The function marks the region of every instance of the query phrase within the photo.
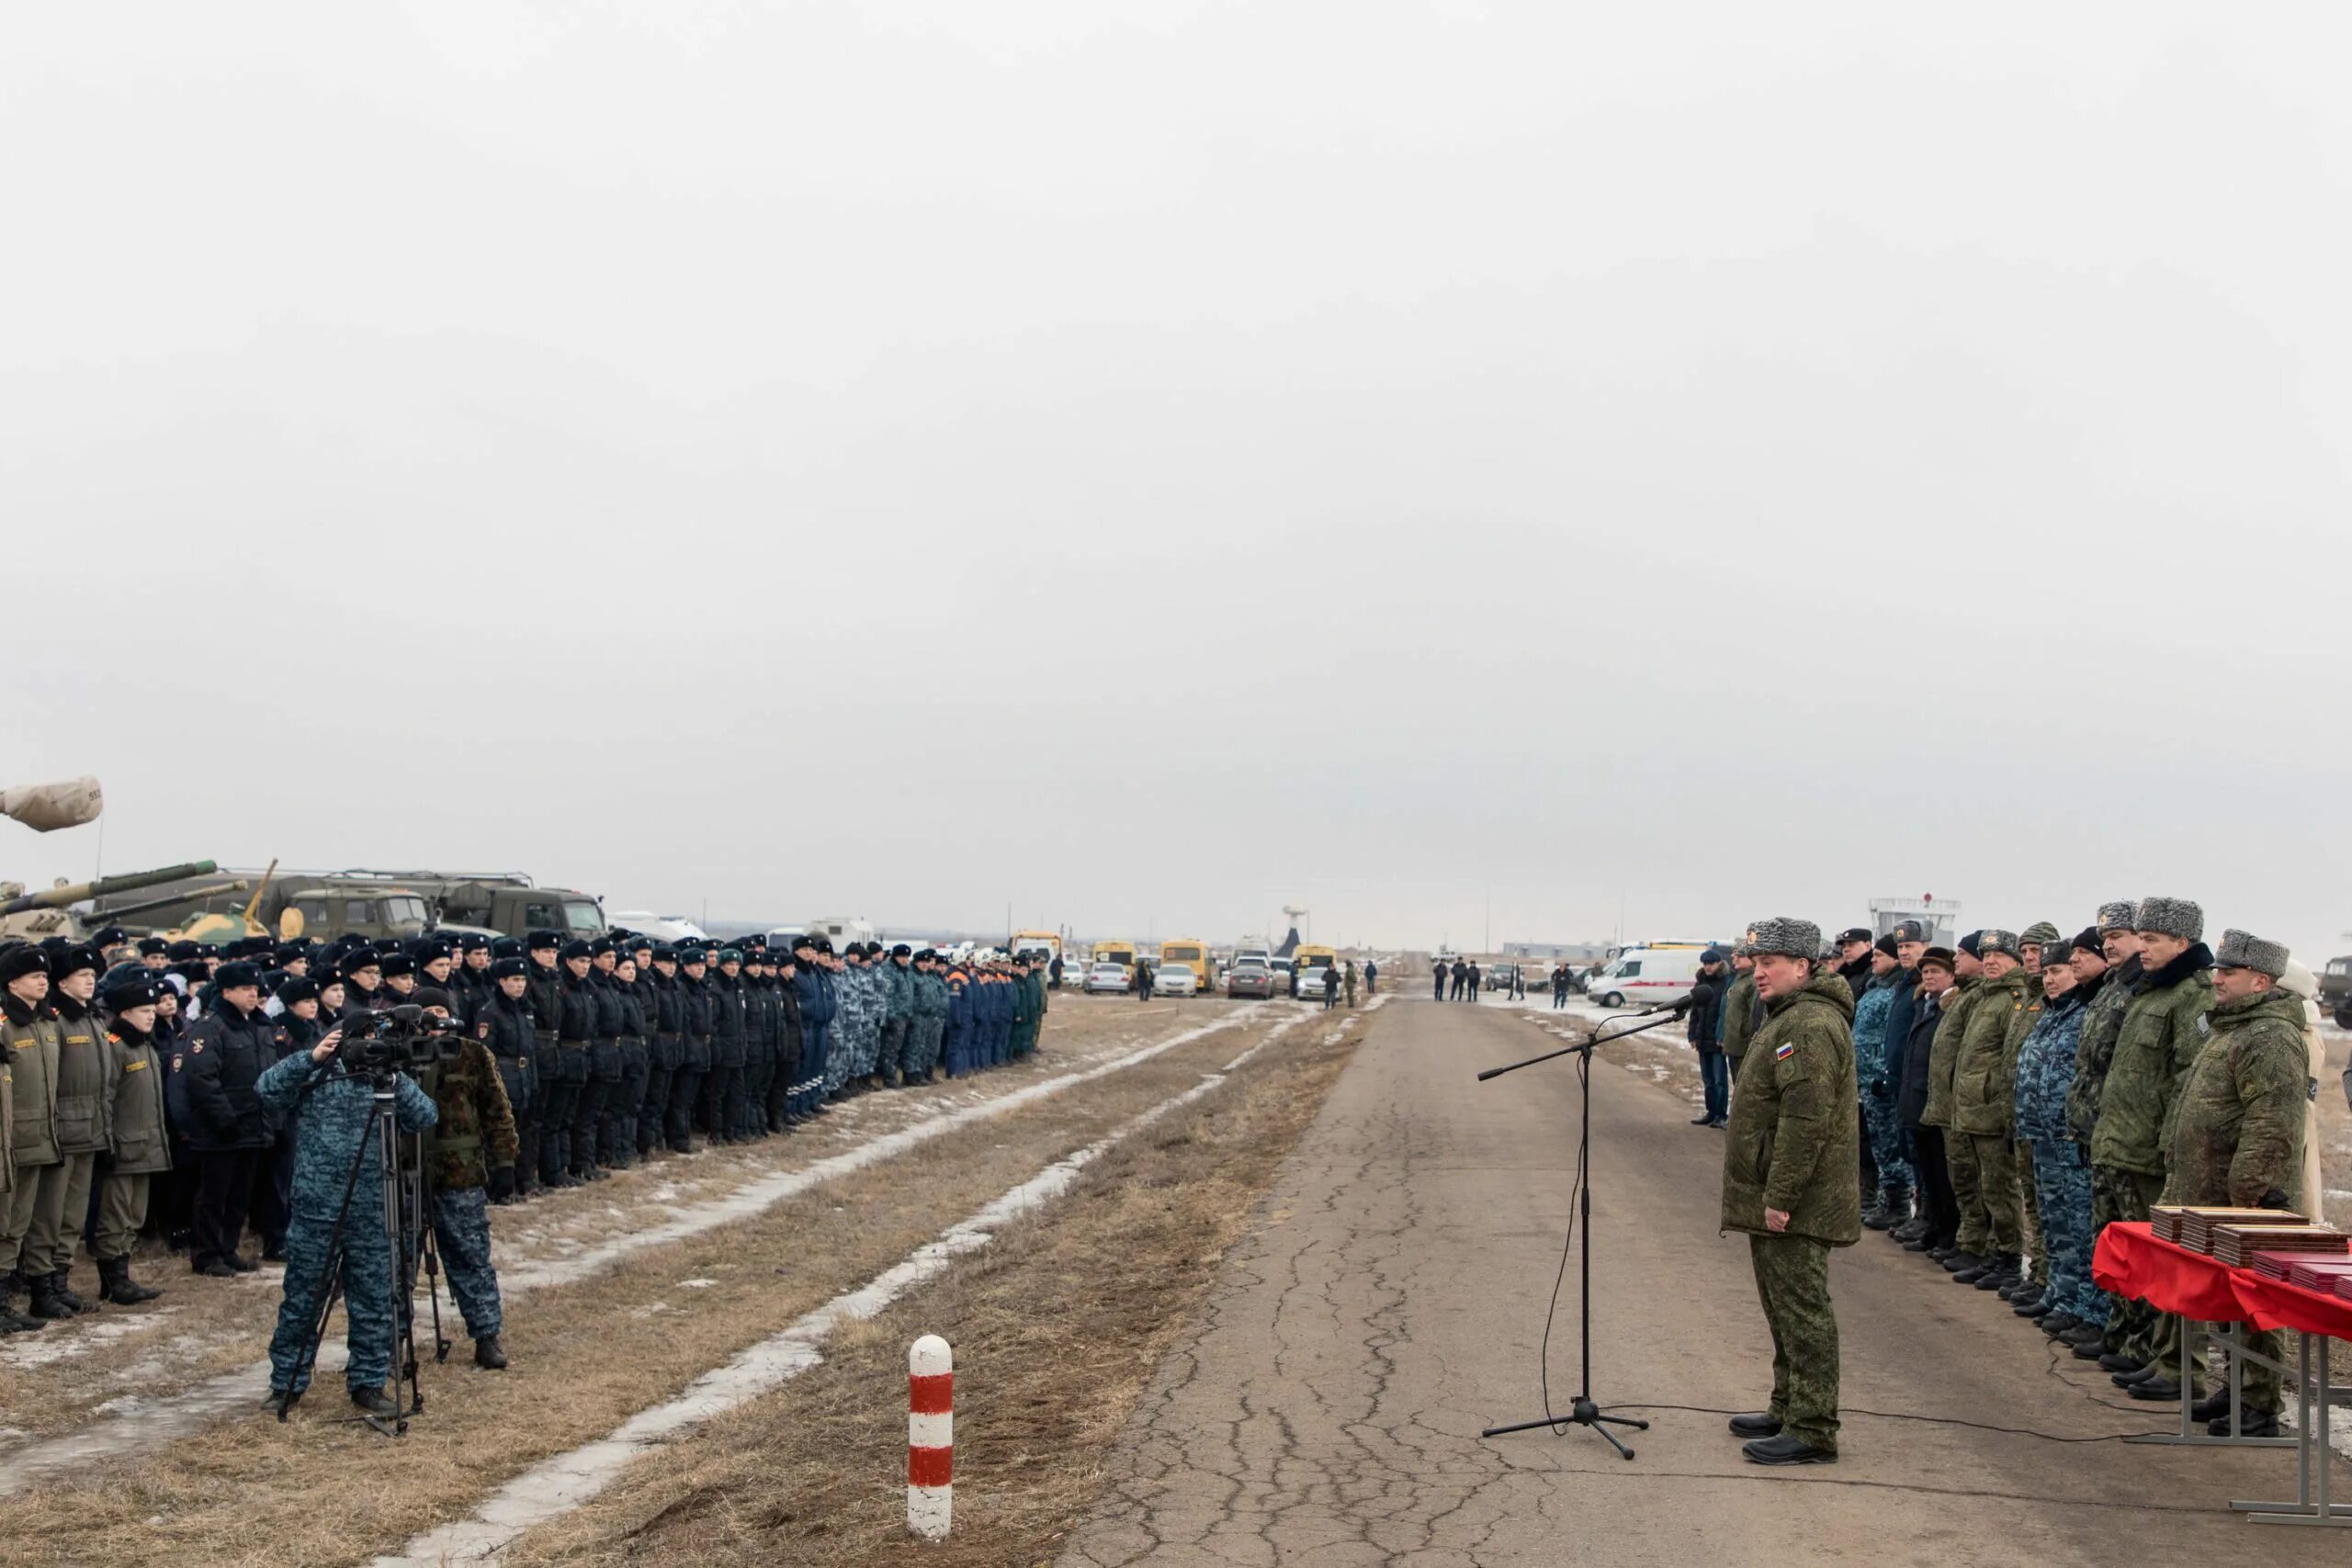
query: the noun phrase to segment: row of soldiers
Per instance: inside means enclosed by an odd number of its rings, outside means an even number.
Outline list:
[[[260,1077],[278,1062],[315,1050],[340,1020],[409,1003],[442,1013],[487,1055],[515,1143],[510,1158],[478,1156],[489,1201],[509,1202],[539,1188],[579,1185],[660,1152],[771,1136],[822,1114],[832,1099],[994,1067],[1034,1051],[1047,1003],[1042,960],[956,962],[933,951],[798,938],[788,952],[754,938],[731,947],[662,943],[625,930],[590,941],[540,931],[525,939],[431,938],[383,950],[353,936],[322,945],[255,937],[215,949],[106,931],[87,947],[58,941],[1,952],[8,1050],[0,1059],[0,1271],[35,1309],[28,1318],[0,1303],[0,1333],[95,1307],[67,1285],[76,1224],[90,1240],[105,1298],[129,1304],[154,1293],[128,1279],[129,1254],[155,1184],[158,1227],[187,1244],[196,1271],[226,1276],[257,1266],[239,1249],[248,1222],[260,1235],[263,1260],[284,1260],[299,1153],[288,1119],[258,1094]],[[139,1176],[137,1213],[117,1201],[115,1177]]]
[[[2314,978],[2280,943],[2232,929],[2209,949],[2199,905],[2163,897],[2104,904],[2092,925],[2068,939],[2052,923],[1971,932],[1951,948],[1931,945],[1917,921],[1878,939],[1860,928],[1841,934],[1833,962],[1849,1017],[1862,1179],[1877,1195],[1859,1223],[1942,1265],[1960,1284],[1996,1293],[2082,1360],[2096,1360],[2138,1400],[2179,1401],[2185,1382],[2212,1436],[2233,1435],[2226,1388],[2205,1394],[2205,1357],[2176,1318],[2100,1291],[2090,1272],[2098,1232],[2109,1222],[2145,1220],[2157,1202],[2318,1211],[2316,1095],[2322,1060]],[[1767,1020],[1744,943],[1721,1010],[1721,1043],[1736,1067]],[[2236,1436],[2276,1436],[2283,1390],[2274,1371],[2249,1362]],[[2276,1359],[2283,1348],[2277,1334],[2254,1334],[2248,1348]],[[1742,1097],[1763,1081],[1738,1076]]]

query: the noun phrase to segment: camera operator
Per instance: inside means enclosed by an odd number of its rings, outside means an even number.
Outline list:
[[[345,1376],[352,1404],[369,1415],[389,1417],[398,1410],[382,1387],[391,1374],[395,1334],[390,1245],[379,1218],[383,1207],[381,1155],[372,1132],[374,1091],[368,1076],[334,1067],[346,1029],[362,1030],[369,1021],[351,1018],[305,1053],[291,1054],[264,1073],[257,1087],[260,1100],[286,1116],[297,1142],[283,1300],[269,1350],[272,1371],[267,1405],[282,1416],[305,1391],[311,1371],[305,1355],[334,1245],[341,1243],[349,1355]],[[404,1074],[392,1075],[398,1126],[408,1133],[431,1129],[439,1117],[433,1101]]]
[[[474,1364],[486,1370],[503,1370],[508,1365],[500,1342],[503,1322],[502,1303],[491,1252],[486,1189],[493,1172],[500,1190],[511,1191],[520,1144],[502,1074],[488,1047],[492,1023],[485,1017],[460,1046],[457,1057],[420,1070],[438,1113],[438,1122],[426,1140],[424,1156],[431,1185],[429,1205],[439,1257],[474,1345]],[[430,1015],[452,1021],[456,998],[440,987],[419,987],[414,998]]]

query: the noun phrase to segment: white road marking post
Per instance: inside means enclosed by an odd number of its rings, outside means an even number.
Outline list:
[[[914,1341],[909,1350],[909,1426],[907,1519],[910,1532],[933,1541],[946,1539],[952,1520],[953,1470],[953,1355],[948,1343],[937,1336],[926,1335]]]

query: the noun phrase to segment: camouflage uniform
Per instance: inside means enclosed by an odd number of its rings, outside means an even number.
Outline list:
[[[339,1077],[301,1052],[284,1058],[264,1073],[254,1088],[263,1103],[293,1119],[297,1134],[283,1299],[269,1349],[272,1390],[300,1393],[308,1385],[311,1368],[298,1364],[321,1306],[319,1296],[336,1247],[340,1246],[349,1355],[345,1376],[351,1390],[380,1389],[391,1375],[395,1337],[392,1258],[381,1219],[383,1198],[380,1152],[371,1132],[373,1092],[366,1079]],[[403,1131],[420,1132],[435,1126],[438,1111],[421,1089],[403,1075],[396,1080],[397,1122]],[[339,1226],[348,1181],[349,1216]]]
[[[1913,1184],[1912,1170],[1904,1151],[1895,1083],[1890,1078],[1886,1030],[1897,987],[1912,983],[1904,971],[1899,969],[1873,979],[1856,1003],[1852,1032],[1860,1100],[1880,1181],[1885,1190],[1907,1194]]]
[[[1770,1414],[1792,1434],[1816,1449],[1836,1451],[1839,1372],[1838,1327],[1827,1282],[1829,1250],[1860,1239],[1859,1117],[1849,1022],[1854,1006],[1849,987],[1836,974],[1819,974],[1798,993],[1769,1004],[1767,1021],[1748,1043],[1726,1134],[1722,1204],[1722,1228],[1749,1233],[1757,1288],[1775,1347]],[[1776,1235],[1766,1228],[1767,1208],[1790,1213],[1788,1229]]]
[[[1732,982],[1723,1005],[1721,1041],[1731,1074],[1736,1079],[1747,1043],[1757,1026],[1758,995],[1752,973],[1739,973]]]
[[[2089,1276],[2093,1239],[2090,1170],[2082,1147],[2066,1134],[2066,1103],[2079,1055],[2079,1036],[2088,1014],[2081,992],[2075,991],[2045,1005],[2022,1044],[2018,1059],[2014,1110],[2018,1135],[2031,1151],[2031,1174],[2038,1194],[2037,1213],[2041,1226],[2040,1253],[2047,1258],[2047,1303],[2084,1323],[2105,1323],[2109,1309]]]
[[[947,985],[937,964],[929,972],[918,972],[914,979],[914,1014],[910,1070],[927,1077],[938,1067],[941,1058],[941,1047],[949,998]]]
[[[1951,1067],[1951,1128],[1962,1135],[1973,1157],[1973,1203],[1964,1195],[1960,1244],[1964,1251],[1989,1257],[2011,1258],[2022,1252],[2021,1221],[2011,1122],[2010,1059],[2007,1044],[2010,1023],[2026,1008],[2028,977],[2019,967],[1996,979],[1985,977],[1973,994]],[[1949,1017],[1938,1039],[1953,1032]],[[1969,1245],[1972,1235],[1981,1245]]]
[[[519,1139],[500,1072],[485,1045],[479,1039],[466,1041],[456,1062],[443,1063],[429,1077],[439,1122],[425,1142],[425,1156],[431,1179],[431,1215],[439,1257],[470,1337],[495,1338],[503,1330],[503,1315],[495,1270],[492,1263],[486,1186],[491,1168],[513,1167],[519,1155]]]
[[[915,972],[895,955],[886,958],[879,968],[884,1008],[876,1070],[886,1083],[901,1082],[913,1069],[908,1059],[910,1032],[913,1020]]]
[[[2301,999],[2279,988],[2214,1006],[2210,1018],[2211,1035],[2177,1097],[2171,1144],[2171,1172],[2160,1201],[2173,1203],[2295,1208],[2301,1197],[2305,1104],[2312,1089]],[[2248,1362],[2243,1382],[2246,1409],[2276,1415],[2281,1407],[2280,1380],[2268,1368]],[[2273,1329],[2250,1335],[2247,1348],[2277,1360],[2284,1356],[2283,1337]]]
[[[837,1021],[843,1048],[827,1065],[827,1092],[835,1093],[851,1078],[868,1075],[875,1047],[871,1036],[873,993],[871,969],[863,961],[848,964],[838,975],[839,1012]]]

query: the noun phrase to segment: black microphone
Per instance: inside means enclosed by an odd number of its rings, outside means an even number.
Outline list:
[[[1635,1016],[1653,1016],[1666,1014],[1680,1014],[1686,1012],[1694,1005],[1696,996],[1693,992],[1672,1003],[1657,1005],[1644,1010]]]

